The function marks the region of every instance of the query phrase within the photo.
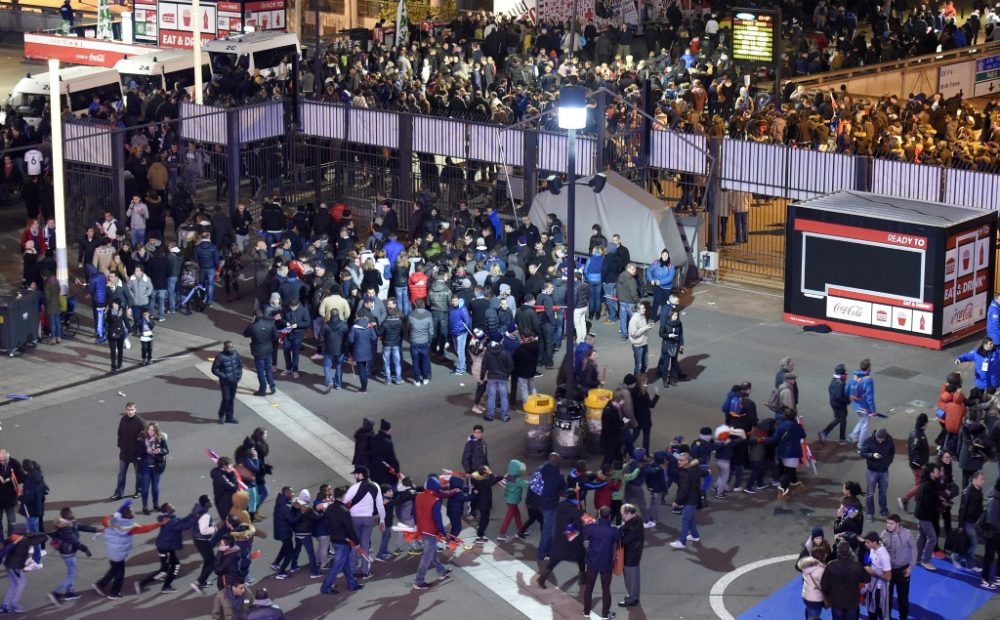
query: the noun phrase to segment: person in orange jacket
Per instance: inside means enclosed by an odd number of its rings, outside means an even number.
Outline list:
[[[941,451],[948,450],[953,453],[957,452],[958,444],[958,438],[965,415],[965,397],[962,391],[962,377],[960,373],[954,372],[947,376],[946,383],[942,386],[937,407],[937,417],[942,426],[942,430],[936,441]]]

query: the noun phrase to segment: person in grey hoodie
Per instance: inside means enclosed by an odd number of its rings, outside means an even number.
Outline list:
[[[415,385],[426,385],[431,380],[430,343],[435,335],[435,326],[431,312],[426,309],[425,299],[417,299],[414,303],[414,309],[408,317],[407,323],[410,346],[411,362],[414,375],[413,380]]]
[[[132,299],[133,306],[132,310],[133,312],[132,316],[137,319],[142,316],[142,311],[149,308],[150,301],[153,294],[154,288],[151,280],[144,272],[143,265],[135,264],[133,275],[128,279],[127,287]]]

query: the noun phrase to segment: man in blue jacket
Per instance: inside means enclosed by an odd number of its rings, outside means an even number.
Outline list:
[[[548,554],[554,533],[555,518],[558,504],[563,495],[566,488],[566,482],[560,470],[561,457],[553,451],[549,456],[547,462],[540,466],[538,470],[541,476],[543,484],[542,492],[538,494],[537,505],[543,516],[537,559],[541,562]]]
[[[219,251],[212,243],[209,235],[205,232],[195,248],[194,254],[199,270],[199,280],[201,285],[205,287],[206,291],[206,305],[211,306],[214,299],[214,291],[216,271],[220,261]]]
[[[374,357],[378,335],[365,316],[360,316],[356,321],[348,333],[348,344],[351,348],[351,353],[355,363],[360,382],[360,394],[367,394],[367,390],[370,367]]]
[[[621,532],[610,524],[610,506],[601,506],[598,521],[584,527],[584,536],[588,544],[586,555],[586,572],[583,596],[584,615],[589,617],[593,603],[593,593],[598,575],[600,575],[602,591],[602,609],[601,618],[610,618],[610,608],[612,600],[610,590],[614,561],[615,547]]]
[[[293,551],[293,535],[292,528],[296,515],[292,510],[291,505],[294,492],[290,486],[284,486],[276,499],[273,514],[273,531],[274,539],[282,544],[277,556],[270,566],[275,572],[281,572],[290,562]]]
[[[160,566],[158,570],[135,584],[136,595],[141,595],[144,587],[149,585],[161,577],[164,581],[161,592],[165,593],[176,592],[172,584],[179,571],[179,561],[176,553],[181,550],[183,545],[183,531],[193,528],[199,516],[193,513],[182,519],[178,518],[174,509],[168,502],[160,507],[161,513],[158,517],[160,527],[156,540],[156,547],[160,562]]]
[[[989,306],[987,312],[987,317],[986,326],[987,336],[995,343],[1000,342],[1000,294],[999,292]]]
[[[874,394],[874,384],[871,375],[871,362],[866,358],[860,361],[859,367],[845,385],[845,393],[850,400],[853,409],[858,418],[857,423],[848,436],[848,441],[857,442],[859,451],[868,434],[868,428],[870,420],[877,412]]]
[[[468,335],[472,325],[471,316],[468,309],[458,295],[451,295],[448,319],[448,331],[457,355],[456,367],[451,371],[450,375],[463,375],[466,371],[466,352]]]
[[[86,289],[92,300],[93,314],[96,336],[95,344],[106,344],[107,340],[105,332],[105,323],[104,316],[106,311],[107,301],[107,279],[104,273],[100,271],[93,264],[88,264],[85,268],[87,279]]]

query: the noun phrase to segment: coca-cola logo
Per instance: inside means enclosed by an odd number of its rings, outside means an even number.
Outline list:
[[[859,318],[861,318],[863,314],[863,310],[861,306],[857,304],[836,303],[833,308],[833,312],[838,315]]]
[[[960,309],[957,309],[953,315],[952,320],[952,324],[955,325],[964,323],[973,319],[973,303],[969,303]]]

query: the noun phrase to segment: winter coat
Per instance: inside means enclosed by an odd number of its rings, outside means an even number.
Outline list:
[[[620,532],[606,519],[600,518],[596,522],[584,527],[584,536],[588,543],[586,555],[586,563],[588,570],[595,570],[599,572],[609,572],[613,569],[615,546],[620,536]]]
[[[448,312],[450,305],[451,291],[446,282],[440,278],[435,278],[429,287],[427,294],[428,308],[433,312]]]
[[[44,480],[43,474],[36,469],[28,474],[23,481],[23,485],[21,491],[20,501],[22,505],[21,512],[29,517],[43,517],[45,501],[45,498],[49,491],[49,488]]]
[[[237,596],[233,594],[230,587],[225,587],[218,591],[213,600],[212,613],[212,620],[245,620],[248,608],[245,596]],[[233,554],[238,558],[239,554],[238,548],[234,547],[237,551]],[[216,572],[219,573],[218,566]]]
[[[797,567],[802,573],[803,584],[802,587],[802,596],[803,600],[811,602],[823,602],[824,596],[821,587],[821,581],[825,566],[823,563],[810,556],[800,558],[797,563]]]
[[[514,369],[512,356],[497,343],[493,343],[487,350],[485,354],[479,379],[496,380],[508,380]]]
[[[104,535],[107,559],[111,561],[126,561],[132,549],[134,535],[150,532],[160,527],[159,523],[142,526],[137,525],[133,519],[125,519],[119,512],[110,517],[105,517],[102,524],[105,526]]]
[[[477,498],[477,504],[478,508],[485,511],[492,509],[493,499],[493,487],[500,482],[503,478],[493,474],[488,474],[482,475],[477,472],[473,472],[470,478],[470,481],[474,496]]]
[[[651,397],[648,391],[640,391],[638,384],[629,390],[632,399],[633,413],[638,428],[643,429],[650,429],[652,425],[651,412],[652,408],[656,406],[660,397],[658,393]]]
[[[209,240],[202,240],[195,246],[194,257],[200,270],[214,270],[219,265],[220,258],[218,250]]]
[[[411,303],[419,299],[427,299],[428,295],[428,277],[426,273],[420,271],[416,271],[409,275],[408,284],[408,290]]]
[[[648,345],[648,332],[652,329],[653,325],[648,322],[643,314],[639,312],[635,312],[629,321],[628,326],[628,338],[632,347],[642,347]]]
[[[426,309],[416,309],[411,312],[407,318],[409,340],[411,345],[418,344],[429,344],[430,340],[435,337],[435,332],[433,318],[430,312]]]
[[[613,450],[621,444],[621,437],[623,426],[623,415],[621,410],[610,401],[605,406],[602,415],[602,425],[600,437],[600,445],[603,451]]]
[[[277,332],[273,320],[263,317],[255,320],[244,330],[243,335],[250,338],[250,348],[251,354],[255,359],[264,358],[270,358],[273,352],[277,339]]]
[[[533,306],[522,305],[517,308],[515,315],[515,321],[519,332],[522,336],[530,334],[537,336],[541,333],[538,315]]]
[[[936,522],[940,515],[941,509],[941,496],[942,486],[940,481],[931,480],[926,472],[925,472],[922,478],[916,497],[915,509],[913,514],[916,519],[925,521]]]
[[[246,616],[246,620],[285,620],[285,616],[280,608],[272,604],[270,599],[257,599],[252,603]]]
[[[334,318],[329,321],[325,322],[321,331],[321,336],[323,344],[323,350],[325,354],[333,356],[335,359],[342,354],[347,331],[347,324],[339,318]]]
[[[587,283],[594,285],[600,285],[602,280],[602,269],[604,262],[604,254],[592,254],[587,260],[584,266],[584,272]]]
[[[119,449],[119,460],[122,461],[130,462],[139,460],[145,451],[143,441],[141,437],[146,425],[142,418],[137,415],[130,417],[126,415],[121,416],[117,433],[117,446]],[[1,470],[0,475],[3,475]]]
[[[395,485],[397,479],[396,473],[400,470],[391,436],[386,432],[380,431],[370,440],[369,456],[371,480],[377,484]],[[388,467],[392,467],[393,473],[389,471]]]
[[[182,549],[183,543],[183,532],[194,527],[199,516],[193,513],[182,519],[177,517],[176,514],[162,514],[157,518],[160,525],[160,530],[157,535],[156,542],[156,548],[160,551],[178,551]]]
[[[402,338],[403,322],[401,317],[398,312],[386,316],[385,320],[379,325],[379,332],[384,347],[400,347],[402,344]]]
[[[354,433],[354,452],[352,462],[353,466],[368,466],[370,462],[370,449],[371,441],[374,435],[373,431],[374,423],[371,419],[363,418],[362,427]]]
[[[583,512],[576,501],[565,499],[558,504],[556,509],[555,524],[549,552],[551,560],[577,562],[584,554],[584,534],[585,528],[581,519]],[[567,539],[566,534],[567,530],[572,531],[574,530],[580,534],[571,541]]]
[[[876,433],[872,432],[862,443],[860,454],[866,460],[868,470],[874,472],[887,472],[894,458],[895,452],[895,447],[894,442],[891,436],[887,436],[886,439],[881,441],[876,438]],[[879,459],[873,458],[875,453],[880,455]]]
[[[463,334],[467,334],[471,328],[472,324],[471,316],[467,307],[461,305],[457,307],[450,307],[448,312],[449,316],[448,323],[450,336],[459,336]]]
[[[1000,349],[994,348],[991,352],[986,352],[980,347],[966,353],[956,358],[961,362],[973,362],[975,375],[975,387],[985,390],[989,387],[996,387],[1000,386]]]
[[[655,281],[657,282],[656,286],[662,289],[669,290],[673,290],[676,271],[676,268],[671,261],[665,267],[660,260],[656,260],[646,269],[646,274],[647,282],[651,283]]]
[[[154,289],[152,282],[149,277],[145,275],[138,279],[136,275],[132,275],[128,281],[127,286],[135,306],[147,306],[149,302]],[[137,319],[140,317],[133,317]]]
[[[915,427],[909,434],[907,446],[908,450],[908,457],[910,469],[921,469],[929,462],[929,447],[924,427]]]
[[[624,566],[629,566],[636,567],[640,565],[644,544],[644,527],[640,514],[635,517],[623,522],[621,526],[621,544],[624,549]]]
[[[778,459],[791,458],[801,458],[802,454],[801,441],[805,439],[805,432],[800,424],[795,420],[788,420],[786,419],[776,426],[767,442],[768,444],[776,446],[776,455]]]
[[[673,321],[667,320],[661,324],[659,331],[659,335],[662,340],[662,352],[668,356],[673,357],[677,356],[684,345],[683,330],[683,324],[679,321]]]
[[[512,356],[515,376],[519,378],[529,379],[534,378],[537,373],[537,368],[540,351],[540,342],[536,339],[529,341],[522,341]]]
[[[938,408],[945,412],[944,427],[948,433],[957,434],[960,432],[962,421],[965,415],[965,397],[960,388],[954,392],[948,392],[945,388],[947,384],[942,386],[938,402]]]
[[[829,600],[831,608],[838,609],[859,609],[859,584],[868,583],[871,579],[871,575],[865,571],[863,565],[851,556],[846,557],[839,557],[826,565],[820,578],[821,590]]]
[[[831,408],[838,409],[842,407],[846,407],[850,402],[849,398],[845,393],[846,380],[834,375],[828,387],[829,397],[829,403]]]
[[[547,510],[556,508],[566,489],[566,482],[558,467],[552,463],[546,462],[539,467],[537,471],[541,474],[543,483],[543,489],[541,494],[537,496],[537,505],[540,510]]]
[[[991,447],[985,425],[979,421],[973,421],[966,419],[962,425],[959,437],[959,450],[958,461],[961,468],[967,471],[978,471],[982,469]]]
[[[960,503],[958,519],[958,525],[960,528],[964,524],[975,524],[983,513],[983,491],[970,483],[963,493]]]
[[[851,402],[853,409],[856,413],[862,413],[871,414],[877,411],[875,402],[874,391],[874,383],[868,371],[863,371],[859,369],[855,371],[845,385],[845,394]],[[855,387],[860,383],[860,388]]]
[[[506,484],[503,495],[503,500],[505,504],[516,505],[520,504],[525,490],[530,488],[530,481],[524,478],[524,473],[526,470],[526,465],[521,461],[512,458],[508,466],[507,475],[505,480]]]
[[[355,362],[367,362],[374,359],[377,342],[377,335],[376,331],[366,318],[359,318],[348,333],[347,341],[351,349],[351,353]]]
[[[483,466],[489,466],[487,447],[487,442],[483,439],[476,439],[470,434],[463,450],[462,461],[462,467],[466,473],[471,473],[477,471]]]
[[[283,494],[279,494],[275,501],[273,516],[273,532],[275,540],[282,541],[292,539],[292,527],[294,520],[291,508],[291,498],[287,497]]]
[[[358,541],[358,537],[355,531],[349,509],[343,502],[333,501],[324,512],[324,521],[332,544],[346,544]]]
[[[678,487],[674,502],[679,506],[696,506],[700,496],[701,473],[699,469],[697,459],[692,459],[686,468],[682,468],[678,470]]]
[[[242,376],[242,363],[239,354],[235,351],[223,351],[216,356],[212,366],[212,373],[222,382],[234,384],[238,384]]]
[[[27,562],[29,554],[33,546],[44,543],[46,539],[46,534],[40,532],[38,533],[30,533],[23,535],[20,539],[15,542],[13,547],[6,555],[3,559],[3,565],[9,570],[23,570]]]
[[[55,524],[56,530],[48,535],[53,539],[53,546],[57,540],[58,542],[57,550],[61,556],[74,557],[77,551],[90,552],[89,547],[80,541],[79,532],[97,533],[98,529],[92,526],[82,524],[78,524],[75,520],[67,520],[60,517]]]

